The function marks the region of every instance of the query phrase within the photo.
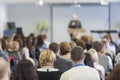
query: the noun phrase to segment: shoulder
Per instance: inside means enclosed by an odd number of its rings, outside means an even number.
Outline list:
[[[69,75],[71,71],[69,70],[65,72],[61,75],[60,80],[69,80]]]
[[[56,57],[56,61],[54,62],[58,62],[67,63],[71,63],[72,65],[72,62],[61,57],[57,56]]]

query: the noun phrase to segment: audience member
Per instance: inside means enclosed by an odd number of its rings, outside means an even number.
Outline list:
[[[79,39],[79,41],[78,39],[76,43],[77,45],[78,46],[79,46],[83,48],[85,53],[87,51],[85,41],[81,39]]]
[[[94,68],[94,65],[93,60],[90,54],[86,52],[85,55],[85,60],[84,61],[85,65],[89,66],[93,68]]]
[[[42,67],[37,69],[37,70],[39,78],[39,80],[59,80],[61,73],[60,74],[59,69],[55,68],[54,67],[54,61],[56,60],[56,56],[54,52],[51,50],[46,50],[42,51],[39,57],[40,67]]]
[[[86,47],[87,51],[88,50],[92,48],[93,40],[93,36],[92,36],[85,35],[81,36],[81,39],[85,41]]]
[[[0,57],[3,57],[7,62],[8,60],[8,53],[4,51],[3,51],[2,47],[2,43],[0,39]]]
[[[12,41],[11,40],[10,45],[7,51],[9,56],[10,63],[12,72],[14,72],[14,71],[16,67],[16,66],[21,59],[21,55],[19,51],[19,43],[16,41]]]
[[[10,40],[9,39],[8,37],[4,36],[3,39],[1,39],[2,46],[1,46],[4,52],[5,51],[8,49]]]
[[[27,44],[25,43],[27,43],[26,39],[23,39],[23,46],[21,50],[21,52],[23,56],[22,60],[23,58],[29,60],[33,63],[34,66],[38,66],[34,63],[36,62],[30,57],[29,49],[27,48]]]
[[[70,42],[69,43],[72,50],[75,46],[76,48],[76,43],[74,41],[72,41]]]
[[[53,51],[56,55],[56,59],[54,63],[54,67],[58,69],[59,69],[59,71],[63,73],[64,72],[71,68],[72,66],[72,62],[67,60],[60,57],[60,53],[59,50],[60,52],[60,47],[57,43],[53,42],[49,45],[49,49]]]
[[[109,67],[109,61],[108,57],[106,57],[102,52],[103,47],[104,49],[103,44],[103,43],[99,41],[95,41],[93,44],[93,48],[97,51],[98,56],[98,60],[99,62],[98,63],[104,67],[106,75],[108,71],[109,70],[108,65]]]
[[[120,63],[118,63],[109,74],[107,80],[120,80]]]
[[[3,59],[5,58],[0,57],[0,80],[9,80],[11,76],[10,66],[8,62]]]
[[[94,68],[98,70],[100,74],[101,79],[104,80],[105,78],[105,70],[103,66],[98,63],[98,55],[95,49],[89,49],[88,54],[90,54],[92,58],[94,66]]]
[[[13,76],[13,80],[38,80],[37,72],[36,71],[32,63],[31,62],[31,61],[24,59],[22,60],[18,63],[15,71]]]
[[[60,45],[60,55],[63,59],[70,60],[70,50],[71,52],[70,44],[67,42],[61,42]]]
[[[38,44],[37,45],[40,52],[47,49],[48,48],[44,41],[44,37],[41,33],[40,36],[39,34],[37,40],[38,38]]]
[[[109,42],[105,42],[105,39],[103,39],[103,44],[102,42],[103,46],[103,49],[102,47],[101,53],[107,57],[109,61],[109,66],[108,67],[109,69],[107,70],[111,71],[113,67],[114,62],[114,58],[115,56],[112,51],[108,50],[107,51],[107,46],[108,45],[104,44]]]
[[[45,45],[46,43],[47,49],[49,47],[50,43],[51,42],[47,41],[47,37],[46,34],[43,34],[43,38]]]
[[[67,71],[63,73],[60,79],[61,80],[81,80],[79,79],[84,80],[90,80],[88,79],[93,80],[100,80],[99,74],[97,70],[91,67],[87,66],[85,66],[84,61],[85,58],[84,51],[81,47],[76,47],[72,49],[71,54],[71,58],[74,64],[74,67]]]
[[[104,39],[108,40],[107,41],[105,45],[106,45],[107,52],[108,51],[112,52],[113,55],[116,55],[116,48],[115,43],[113,39],[112,35],[108,34],[109,35],[106,35],[102,38]]]

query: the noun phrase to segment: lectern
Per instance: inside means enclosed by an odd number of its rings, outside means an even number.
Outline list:
[[[80,32],[78,33],[83,33],[87,30],[79,28],[75,28],[75,29],[70,28],[66,31],[71,34],[73,33]]]
[[[85,29],[77,28],[74,29],[70,28],[66,31],[70,34],[71,41],[72,40],[78,36],[78,33],[84,33],[85,31]],[[76,33],[77,33],[77,34],[76,35]]]

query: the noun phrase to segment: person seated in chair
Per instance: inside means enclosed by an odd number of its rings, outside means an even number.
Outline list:
[[[61,75],[61,72],[60,74],[59,69],[53,67],[54,63],[55,59],[56,61],[56,57],[55,53],[51,50],[43,50],[40,55],[39,57],[40,67],[42,67],[37,69],[39,80],[59,80],[59,79]]]

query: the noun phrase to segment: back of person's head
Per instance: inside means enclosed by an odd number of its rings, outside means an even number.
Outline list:
[[[16,41],[11,41],[9,45],[9,49],[7,50],[12,51],[18,51],[19,49],[19,43]]]
[[[30,33],[29,36],[33,38],[34,38],[34,33]]]
[[[72,41],[70,42],[69,43],[72,50],[75,46],[76,48],[76,43],[74,41]]]
[[[9,80],[11,72],[10,70],[10,66],[9,63],[2,58],[0,56],[0,80]]]
[[[84,61],[85,65],[92,67],[94,67],[93,60],[90,54],[89,53],[85,53],[85,60]]]
[[[22,35],[20,34],[15,34],[13,37],[13,41],[18,41],[18,42],[22,40]]]
[[[67,42],[61,42],[60,45],[60,53],[61,55],[65,55],[71,51],[70,44]]]
[[[87,35],[83,35],[82,37],[81,35],[81,39],[85,41],[86,44],[88,41],[88,36]]]
[[[84,49],[86,49],[86,45],[84,40],[80,39],[79,40],[78,39],[76,43],[77,45],[78,46],[79,46],[83,48]]]
[[[88,50],[88,52],[91,56],[94,62],[98,62],[98,55],[95,49],[92,49]]]
[[[18,63],[15,71],[13,77],[14,80],[37,80],[38,78],[37,73],[33,65],[29,60],[24,59],[22,60]]]
[[[56,56],[54,52],[51,50],[47,50],[49,49],[42,51],[39,57],[40,66],[42,67],[47,66],[53,66],[55,59],[56,61]]]
[[[93,47],[97,52],[101,52],[101,51],[103,47],[104,46],[102,42],[98,41],[96,41],[93,43]]]
[[[120,80],[120,63],[118,63],[109,74],[107,80]]]
[[[44,38],[42,34],[40,34],[40,36],[39,34],[37,38],[38,44],[38,46],[42,46],[44,43]]]
[[[79,47],[77,46],[71,50],[71,59],[75,62],[82,61],[84,58],[84,51],[82,47]]]
[[[24,37],[22,40],[22,48],[27,47],[27,38]]]
[[[50,51],[51,50],[56,54],[59,50],[60,47],[58,46],[60,45],[54,42],[52,42],[49,46]]]
[[[46,34],[42,34],[43,36],[43,38],[44,40],[48,38],[47,37]]]
[[[9,42],[8,43],[5,39],[1,39],[1,46],[3,50],[7,50],[9,45],[8,46]]]

